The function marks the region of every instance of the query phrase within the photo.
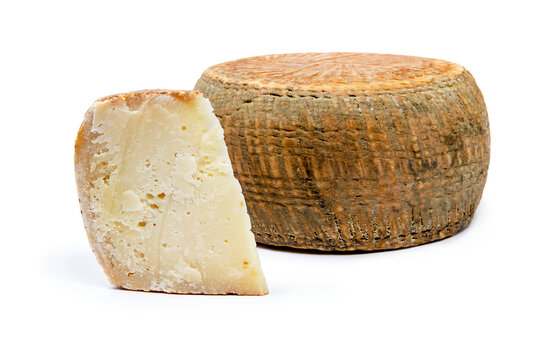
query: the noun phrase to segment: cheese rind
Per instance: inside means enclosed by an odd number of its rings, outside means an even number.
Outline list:
[[[413,246],[452,236],[469,224],[478,205],[487,177],[490,152],[490,134],[487,110],[482,94],[471,74],[463,66],[442,60],[396,55],[356,53],[301,53],[259,56],[218,64],[207,69],[195,85],[210,101],[225,131],[225,137],[236,176],[242,185],[257,241],[264,244],[331,251],[380,250]]]
[[[78,189],[82,212],[91,245],[112,284],[129,289],[183,293],[263,295],[267,293],[267,287],[262,273],[250,222],[239,183],[234,177],[223,136],[223,131],[208,102],[197,92],[145,91],[100,99],[90,108],[77,138],[75,160]]]

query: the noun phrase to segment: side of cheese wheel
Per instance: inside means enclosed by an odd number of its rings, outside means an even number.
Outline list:
[[[208,101],[197,92],[155,90],[130,93],[106,97],[95,102],[87,113],[78,135],[75,147],[75,167],[81,210],[92,249],[112,284],[127,289],[176,293],[262,295],[267,293],[267,287],[260,265],[255,242],[240,185],[234,177],[223,136],[223,131]]]
[[[483,97],[471,74],[460,65],[441,60],[406,56],[357,53],[306,53],[271,55],[242,59],[212,66],[204,72],[195,87],[209,99],[225,131],[225,137],[235,173],[243,188],[257,241],[266,244],[322,250],[376,250],[413,246],[453,235],[469,223],[479,202],[486,179],[489,161],[490,141],[488,118]]]

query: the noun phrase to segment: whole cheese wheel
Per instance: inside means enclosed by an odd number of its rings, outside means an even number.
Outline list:
[[[412,246],[451,236],[468,225],[479,203],[486,180],[489,161],[490,136],[487,112],[482,95],[471,74],[462,66],[446,61],[417,57],[360,53],[305,53],[262,56],[242,59],[213,66],[204,72],[195,87],[209,99],[225,131],[225,137],[235,174],[242,186],[256,239],[260,243],[298,248],[326,250],[367,250],[390,249]]]

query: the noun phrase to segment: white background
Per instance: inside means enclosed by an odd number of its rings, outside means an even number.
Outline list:
[[[487,2],[459,1],[311,1],[307,2],[281,1],[103,1],[3,1],[0,6],[1,211],[0,358],[5,359],[41,358],[48,359],[222,358],[435,359],[539,359],[538,262],[539,252],[537,171],[539,118],[538,23],[534,1]],[[254,55],[305,51],[350,51],[407,54],[445,59],[462,64],[473,74],[484,95],[489,111],[492,140],[491,165],[483,199],[469,228],[450,239],[423,246],[391,252],[339,255],[278,251],[261,247],[259,251],[271,294],[263,297],[189,296],[123,291],[110,286],[90,251],[79,212],[73,170],[73,143],[84,113],[94,99],[109,94],[147,88],[191,89],[204,69],[216,63]]]

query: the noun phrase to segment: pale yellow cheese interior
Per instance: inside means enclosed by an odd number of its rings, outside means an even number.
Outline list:
[[[95,103],[92,131],[100,135],[95,139],[100,149],[91,159],[90,172],[95,175],[91,188],[91,210],[94,215],[98,247],[110,257],[119,286],[128,288],[180,293],[235,294],[263,294],[268,292],[261,269],[255,242],[240,185],[234,176],[224,140],[223,131],[207,100],[198,94],[194,99],[186,100],[166,94],[150,94],[145,100],[134,107],[123,100],[105,101]]]

